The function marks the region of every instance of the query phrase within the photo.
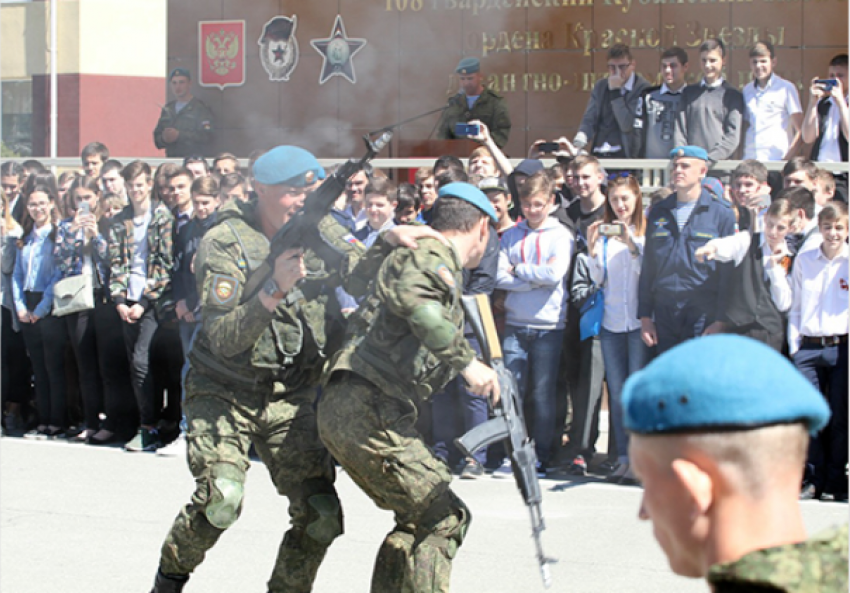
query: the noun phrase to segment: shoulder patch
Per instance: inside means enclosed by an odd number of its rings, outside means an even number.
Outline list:
[[[454,276],[453,274],[446,264],[440,263],[436,268],[436,272],[438,276],[442,279],[445,284],[451,288],[454,288],[455,284]]]
[[[240,282],[235,278],[218,274],[214,274],[212,278],[212,284],[211,297],[217,304],[224,305],[230,304],[236,296]]]

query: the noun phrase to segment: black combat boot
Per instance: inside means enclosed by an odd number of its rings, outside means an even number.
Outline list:
[[[150,593],[180,593],[184,587],[189,578],[188,576],[176,576],[178,575],[167,576],[158,569],[155,581],[154,586]]]

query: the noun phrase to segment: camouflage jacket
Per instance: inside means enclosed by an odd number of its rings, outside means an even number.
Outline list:
[[[211,150],[213,116],[209,107],[198,98],[193,97],[178,113],[176,109],[176,102],[172,101],[163,107],[156,127],[153,133],[156,147],[160,149],[165,149],[167,157],[208,156]],[[166,143],[162,137],[162,132],[167,128],[175,128],[180,134],[174,143]]]
[[[74,219],[68,219],[59,223],[56,233],[54,255],[55,262],[64,277],[82,274],[85,255],[90,255],[93,268],[97,273],[97,278],[100,286],[104,286],[109,278],[109,268],[108,243],[101,231],[86,245],[84,241],[84,233],[81,229],[76,231],[70,230]]]
[[[464,318],[461,305],[462,287],[462,267],[455,249],[434,239],[420,240],[418,249],[397,248],[384,260],[367,297],[351,317],[344,345],[331,366],[331,371],[350,370],[364,377],[390,396],[409,400],[413,396],[426,399],[439,390],[476,356],[462,334]]]
[[[233,201],[219,210],[216,223],[203,237],[195,257],[195,272],[203,320],[189,356],[192,369],[228,385],[249,390],[269,389],[273,385],[275,393],[286,393],[317,384],[333,343],[333,337],[328,326],[328,308],[335,304],[333,291],[357,264],[365,248],[328,215],[320,223],[316,238],[324,243],[320,246],[305,245],[304,258],[307,275],[280,303],[274,312],[268,311],[260,300],[259,291],[249,295],[244,294],[245,286],[262,265],[269,253],[270,242],[260,229],[256,211],[257,203],[255,199],[248,203]],[[332,263],[327,246],[337,255]],[[320,257],[317,250],[326,255]]]
[[[161,298],[169,290],[173,265],[173,216],[167,207],[161,202],[151,202],[152,215],[147,234],[148,253],[146,263],[146,285],[139,303],[146,309]],[[113,302],[121,304],[126,302],[129,279],[132,263],[134,246],[133,205],[129,205],[114,218],[108,233],[108,250],[110,265],[110,274],[109,287]]]
[[[501,148],[507,143],[512,125],[507,105],[505,99],[493,91],[485,89],[474,103],[471,109],[467,108],[466,96],[461,93],[453,97],[454,101],[444,112],[439,123],[437,134],[437,139],[452,139],[457,138],[454,134],[455,124],[467,122],[473,120],[479,120],[486,124],[495,143]]]
[[[767,593],[848,593],[848,525],[831,529],[804,542],[759,550],[746,555],[737,561],[716,565],[711,568],[707,577],[714,593],[737,593],[763,591]]]

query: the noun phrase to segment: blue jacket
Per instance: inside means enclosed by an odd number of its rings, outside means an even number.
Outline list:
[[[61,272],[54,260],[54,240],[50,238],[49,233],[39,234],[34,229],[24,239],[23,248],[19,250],[15,265],[12,284],[14,305],[17,313],[28,311],[25,296],[25,289],[30,291],[43,293],[42,299],[32,312],[41,319],[51,312],[53,304],[53,291],[55,283],[61,278]]]
[[[734,234],[735,218],[730,204],[703,190],[688,221],[680,233],[676,219],[676,193],[653,206],[647,217],[645,250],[639,285],[637,317],[652,317],[658,307],[679,304],[693,305],[704,309],[711,320],[723,319],[723,315],[731,268],[729,263],[708,262],[698,263],[695,257],[695,251],[711,239]]]

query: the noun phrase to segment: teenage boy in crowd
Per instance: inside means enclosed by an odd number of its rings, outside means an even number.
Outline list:
[[[101,175],[101,170],[104,164],[109,158],[109,150],[105,145],[99,142],[91,142],[84,147],[81,153],[82,166],[87,176],[95,179],[99,179]]]
[[[802,121],[802,110],[798,93],[795,86],[775,73],[776,59],[773,45],[767,41],[760,41],[753,46],[749,52],[750,64],[753,80],[744,87],[743,94],[746,108],[745,119],[748,125],[745,138],[743,158],[764,161],[786,160],[794,156],[799,147]]]
[[[833,87],[817,83],[818,76],[812,80],[809,103],[803,120],[802,133],[803,142],[814,143],[811,153],[812,162],[848,162],[848,137],[850,137],[850,108],[848,108],[848,54],[838,54],[829,62],[828,79],[837,81]],[[842,201],[847,202],[847,173],[838,173],[836,177],[837,194]]]
[[[103,165],[101,169],[100,180],[101,186],[104,194],[113,194],[119,196],[123,199],[126,205],[127,196],[123,177],[120,175],[124,165],[119,161],[114,159],[109,159]]]
[[[666,159],[674,146],[674,136],[677,117],[682,105],[682,93],[686,84],[685,77],[689,67],[687,54],[682,48],[674,46],[664,51],[661,56],[661,68],[662,85],[646,89],[638,102],[634,126],[640,140],[640,149],[637,154],[642,158],[655,159]]]
[[[793,300],[788,319],[788,338],[789,352],[796,367],[827,398],[832,414],[828,426],[814,438],[810,446],[802,498],[821,498],[828,493],[836,501],[848,501],[848,481],[846,470],[848,459],[848,330],[850,326],[847,303],[850,292],[850,276],[848,272],[848,210],[844,202],[832,202],[822,209],[817,219],[822,241],[821,248],[800,253],[796,259],[792,274]]]
[[[683,108],[679,111],[674,139],[675,146],[689,145],[702,147],[707,151],[709,163],[732,158],[739,146],[744,108],[743,95],[723,78],[723,71],[726,61],[726,48],[720,39],[708,39],[699,48],[703,77],[699,84],[690,85],[683,91],[682,102]]]

